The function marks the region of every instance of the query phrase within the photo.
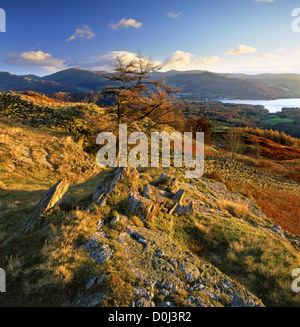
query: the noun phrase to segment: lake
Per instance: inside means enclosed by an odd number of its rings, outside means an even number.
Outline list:
[[[268,109],[270,113],[280,112],[283,107],[287,107],[291,108],[295,107],[300,108],[300,98],[289,98],[291,99],[286,99],[266,100],[237,100],[239,99],[233,100],[224,99],[222,100],[217,100],[222,102],[223,103],[243,104],[256,105],[261,105]]]

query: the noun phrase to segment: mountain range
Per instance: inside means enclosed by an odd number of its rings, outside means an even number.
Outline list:
[[[208,98],[212,99],[221,98],[250,99],[254,100],[257,99],[264,100],[282,98],[295,98],[300,97],[300,74],[262,74],[258,75],[236,74],[222,74],[205,71],[196,70],[192,71],[183,71],[172,70],[165,72],[156,72],[151,75],[153,79],[164,77],[169,85],[179,88],[183,97],[198,99]],[[48,94],[59,92],[75,93],[95,91],[101,91],[104,87],[112,82],[98,75],[100,73],[92,71],[76,68],[72,68],[42,77],[34,75],[16,75],[5,72],[0,72],[0,91],[24,91],[31,90],[37,92]]]

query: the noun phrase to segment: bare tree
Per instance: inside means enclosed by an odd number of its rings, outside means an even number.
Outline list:
[[[170,125],[176,128],[178,126],[183,125],[182,118],[183,114],[181,101],[175,95],[179,90],[167,86],[163,78],[156,80],[151,79],[151,73],[158,71],[161,67],[153,62],[150,58],[145,58],[139,55],[130,60],[121,56],[116,57],[116,64],[114,72],[110,74],[97,74],[112,82],[101,93],[111,95],[115,98],[116,104],[107,110],[113,117],[112,122],[111,131],[115,132],[117,145],[120,143],[118,131],[119,124],[127,124],[128,133],[137,127],[135,123],[140,122],[139,127],[140,131],[148,132],[155,127],[166,125]],[[119,145],[117,148],[117,162],[119,159]]]
[[[241,135],[236,128],[232,127],[234,128],[228,128],[224,136],[224,145],[225,149],[229,151],[231,154],[232,161],[236,159],[236,155],[242,152],[243,151],[244,143],[241,138]]]
[[[175,95],[179,90],[167,86],[163,78],[156,80],[151,80],[151,73],[157,72],[161,67],[149,59],[140,55],[130,60],[118,56],[116,59],[116,66],[113,74],[98,74],[115,83],[106,87],[102,93],[113,95],[116,101],[116,105],[111,107],[108,111],[116,116],[115,123],[119,124],[126,123],[129,129],[135,122],[142,121],[148,118],[147,123],[147,131],[157,126],[166,124],[175,125],[180,122],[182,116],[181,103]]]

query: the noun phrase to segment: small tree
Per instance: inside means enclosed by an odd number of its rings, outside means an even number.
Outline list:
[[[228,128],[224,136],[224,146],[231,154],[232,161],[233,160],[235,160],[237,154],[242,152],[244,145],[243,141],[242,141],[240,133],[238,132],[236,128]]]
[[[150,58],[145,58],[140,55],[131,59],[126,58],[119,56],[116,57],[116,65],[113,73],[109,74],[97,74],[112,82],[101,93],[111,95],[115,98],[115,105],[111,106],[107,111],[113,115],[111,130],[117,134],[116,142],[119,144],[119,136],[117,132],[119,124],[127,124],[128,131],[133,131],[135,123],[140,122],[139,129],[145,132],[149,131],[155,127],[166,125],[170,125],[176,128],[182,127],[182,102],[174,95],[180,90],[167,86],[163,78],[156,80],[151,80],[151,73],[158,71],[161,67],[153,62]],[[117,162],[119,157],[119,147],[117,147],[118,151],[117,156]]]
[[[177,126],[181,121],[182,114],[181,103],[175,95],[179,90],[167,86],[163,78],[156,80],[151,80],[151,73],[158,71],[161,67],[153,62],[150,58],[148,59],[139,55],[130,60],[121,56],[117,56],[115,69],[112,74],[98,74],[114,83],[105,88],[102,93],[113,95],[115,99],[116,105],[111,107],[108,111],[116,116],[114,122],[118,124],[126,123],[129,129],[135,122],[142,121],[149,117],[147,131],[157,126],[167,124]]]

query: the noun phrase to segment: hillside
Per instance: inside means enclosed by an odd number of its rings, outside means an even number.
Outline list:
[[[15,75],[5,72],[0,72],[0,91],[10,91],[8,90],[17,91],[24,91],[31,90],[42,93],[51,93],[63,91],[68,92],[73,92],[74,88],[55,82],[42,80],[44,79],[36,78],[34,75],[30,77],[20,75]]]
[[[300,78],[299,74],[270,74],[248,75],[242,75],[228,74],[228,76],[235,78],[237,77],[245,81],[253,81],[264,84],[267,87],[275,90],[283,95],[288,98],[290,97],[294,97],[296,98],[300,96]]]
[[[254,203],[238,194],[228,192],[223,184],[204,179],[190,183],[174,172],[165,172],[145,170],[139,173],[135,170],[122,169],[103,173],[82,184],[70,186],[68,191],[50,198],[52,205],[44,212],[34,213],[43,205],[42,198],[35,210],[34,207],[43,193],[33,191],[31,203],[26,204],[26,213],[20,211],[25,194],[14,194],[14,207],[7,206],[3,218],[9,215],[14,217],[15,224],[3,225],[1,257],[10,259],[0,264],[9,271],[8,287],[11,291],[1,298],[2,305],[16,304],[21,305],[17,299],[22,295],[22,302],[27,305],[108,306],[248,306],[277,305],[297,305],[297,298],[288,293],[290,270],[300,262],[298,252],[293,245],[296,239],[270,222]],[[5,196],[6,201],[11,201],[12,191],[1,191]],[[269,270],[269,266],[275,259],[278,269]],[[26,265],[26,278],[21,277]],[[17,285],[18,297],[13,294]],[[25,232],[24,226],[30,226]],[[233,203],[240,203],[238,208]],[[255,242],[256,249],[252,248]]]
[[[44,80],[51,82],[55,82],[70,88],[76,89],[76,92],[99,91],[111,83],[108,80],[99,76],[98,76],[96,72],[89,71],[81,69],[77,69],[73,68],[74,69],[69,69],[52,74],[48,76],[43,77]]]
[[[180,89],[184,98],[193,99],[203,99],[208,98],[212,99],[221,98],[256,99],[270,99],[296,97],[300,97],[300,77],[296,74],[268,74],[256,75],[234,74],[219,74],[206,71],[181,71],[173,70],[161,73],[153,73],[152,78],[157,79],[162,77],[166,78],[167,83]],[[90,92],[98,92],[111,82],[100,76],[96,72],[75,68],[71,68],[43,77],[39,77],[32,75],[14,75],[4,72],[0,72],[0,91],[25,91],[30,90],[47,94],[61,92],[71,93]]]
[[[44,96],[29,92],[28,94],[1,94],[0,105],[0,265],[7,273],[7,291],[0,299],[0,306],[60,306],[83,307],[97,306],[154,307],[207,307],[300,306],[299,294],[291,292],[291,271],[300,265],[299,210],[300,184],[275,174],[276,169],[267,172],[252,164],[255,157],[245,154],[235,162],[228,158],[226,152],[214,145],[206,146],[205,175],[198,179],[185,179],[185,168],[125,168],[101,169],[95,164],[94,153],[95,133],[105,129],[110,119],[105,110],[94,105],[56,102]],[[293,155],[292,160],[299,160],[299,150],[280,146],[261,138],[259,163],[267,160],[272,165],[276,160],[286,161],[288,154]],[[250,147],[258,141],[253,137],[248,139]],[[277,151],[279,158],[272,158],[271,151]],[[275,211],[280,212],[280,218],[275,215]],[[281,148],[281,156],[276,147]]]
[[[204,72],[200,74],[178,74],[167,77],[167,82],[180,88],[182,93],[188,93],[193,99],[210,98],[224,98],[255,99],[271,99],[280,97],[282,95],[276,90],[272,89],[259,82],[251,81],[230,77],[225,77],[218,74],[208,72]]]

